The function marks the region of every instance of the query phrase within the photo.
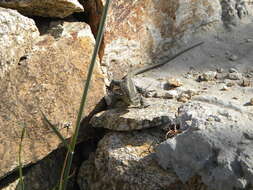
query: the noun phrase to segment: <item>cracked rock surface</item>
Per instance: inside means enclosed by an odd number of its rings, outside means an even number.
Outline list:
[[[169,124],[170,125],[174,123],[175,118],[175,114],[180,104],[175,101],[171,100],[155,99],[147,99],[147,103],[150,105],[146,108],[135,108],[119,109],[117,108],[104,111],[97,114],[92,118],[91,123],[94,127],[100,127],[108,129],[115,131],[124,131],[139,130],[147,128],[156,127]]]
[[[163,132],[157,130],[141,131],[137,131],[128,133],[113,132],[107,134],[100,142],[96,154],[92,155],[89,160],[84,162],[81,167],[79,174],[79,180],[78,182],[81,190],[101,189],[106,190],[116,189],[127,190],[156,190],[165,189],[186,190],[185,186],[178,179],[174,172],[167,172],[160,167],[155,160],[155,156],[153,151],[155,146],[161,142],[164,138]]]
[[[211,189],[223,190],[224,189],[245,189],[250,186],[252,186],[253,176],[253,162],[252,158],[253,140],[253,117],[246,112],[240,112],[235,109],[227,107],[221,104],[214,104],[212,101],[207,103],[194,101],[182,106],[179,110],[178,120],[180,120],[180,128],[184,129],[184,132],[172,139],[169,139],[158,146],[156,150],[156,153],[159,164],[165,169],[171,170],[171,167],[183,182],[187,181],[193,176],[201,176],[203,182]]]

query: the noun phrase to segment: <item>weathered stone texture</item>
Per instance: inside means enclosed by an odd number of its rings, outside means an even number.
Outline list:
[[[100,142],[96,154],[87,161],[84,162],[80,170],[78,182],[81,190],[92,189],[92,190],[105,189],[139,190],[143,189],[148,190],[165,189],[173,186],[177,181],[177,177],[171,172],[166,173],[159,167],[155,161],[153,151],[154,146],[162,139],[161,133],[155,131],[152,135],[142,131],[143,132],[123,133],[108,133]]]
[[[171,1],[165,0],[143,0],[137,1],[127,0],[117,0],[112,2],[108,17],[107,26],[104,40],[105,46],[101,55],[103,55],[102,64],[107,67],[108,71],[109,79],[116,79],[120,78],[129,70],[130,66],[142,63],[151,63],[160,59],[160,58],[171,54],[171,48],[176,48],[180,47],[178,42],[182,40],[186,41],[188,35],[206,25],[210,25],[209,23],[221,21],[221,7],[218,0],[192,0],[188,1],[172,0]],[[97,11],[101,4],[101,0],[97,0],[96,3],[91,3],[93,12],[90,14],[95,20],[102,11]],[[94,31],[96,31],[96,27],[94,26]]]
[[[138,130],[166,125],[172,125],[175,121],[175,113],[180,105],[174,100],[152,99],[150,98],[145,101],[149,106],[144,109],[133,108],[121,109],[119,108],[111,109],[98,113],[94,115],[90,122],[94,127],[99,127],[109,129],[115,131],[127,131]]]
[[[226,103],[217,99],[208,99],[206,103],[204,98],[200,101],[194,101],[184,105],[179,110],[179,115],[177,119],[180,121],[180,129],[184,130],[183,133],[162,143],[157,147],[156,152],[159,164],[170,172],[172,167],[182,182],[186,182],[192,177],[197,175],[201,177],[203,183],[207,185],[209,189],[225,190],[240,189],[248,189],[253,186],[253,162],[252,155],[253,144],[252,140],[253,134],[252,122],[253,118],[252,114],[239,109],[234,105],[230,103]]]
[[[241,20],[249,15],[252,15],[253,11],[253,9],[252,11],[253,1],[251,0],[221,0],[222,12],[222,19],[224,23],[225,26],[231,28],[231,26],[236,26],[240,21]]]
[[[59,140],[51,130],[43,122],[40,110],[42,110],[51,122],[59,128],[64,128],[60,131],[66,137],[70,137],[72,133],[72,129],[65,128],[69,125],[74,126],[79,106],[80,100],[94,44],[94,39],[88,25],[81,23],[64,23],[63,27],[64,29],[62,37],[56,40],[50,36],[42,36],[36,45],[32,54],[29,55],[26,60],[21,61],[19,65],[6,73],[0,82],[1,87],[0,92],[1,97],[0,104],[1,111],[0,116],[0,178],[17,168],[18,148],[22,127],[25,126],[27,134],[24,139],[24,145],[22,157],[24,165],[36,162],[44,157],[59,146]],[[89,96],[85,111],[87,115],[94,108],[104,95],[104,79],[99,67],[99,64],[95,68]]]
[[[56,185],[60,178],[61,171],[66,153],[65,149],[60,149],[50,154],[45,158],[29,168],[30,169],[23,170],[23,178],[25,189],[26,190],[48,190],[53,189]],[[14,175],[12,179],[11,177],[8,181],[2,181],[0,188],[2,190],[14,190],[21,189],[21,186],[19,182],[18,184],[19,178],[15,176],[14,178]],[[70,182],[68,186],[70,187],[74,185]]]
[[[39,35],[38,29],[37,29],[33,20],[23,16],[16,11],[4,8],[0,8],[0,44],[1,48],[0,51],[0,78],[13,66],[18,64],[20,58],[26,55],[30,52],[35,40]]]
[[[41,1],[35,0],[0,0],[0,6],[7,8],[10,8],[15,9],[21,12],[26,15],[34,16],[51,17],[56,17],[63,18],[75,12],[83,12],[83,8],[81,4],[76,0],[45,0]]]

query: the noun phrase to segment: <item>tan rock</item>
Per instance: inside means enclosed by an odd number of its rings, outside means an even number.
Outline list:
[[[34,16],[51,17],[56,17],[63,18],[75,12],[83,12],[84,10],[82,6],[78,1],[79,0],[52,0],[48,1],[28,0],[7,0],[9,1],[4,0],[0,0],[0,6],[7,8],[10,8],[15,9],[26,15]]]
[[[249,80],[244,78],[241,82],[240,80],[240,86],[244,87],[248,87],[252,85],[252,82]]]
[[[43,158],[60,145],[59,141],[55,134],[45,125],[39,110],[42,110],[51,122],[57,126],[65,137],[70,137],[72,133],[72,128],[68,129],[68,125],[74,126],[79,106],[80,100],[94,44],[94,39],[92,34],[88,25],[81,23],[65,23],[64,26],[63,36],[56,41],[50,36],[43,36],[37,44],[34,51],[27,59],[22,61],[19,66],[6,73],[0,82],[0,94],[1,98],[0,103],[1,110],[0,117],[0,178],[16,169],[18,164],[18,148],[22,127],[26,127],[27,134],[25,137],[22,158],[24,165],[33,163]],[[92,83],[85,110],[86,114],[90,113],[105,94],[103,76],[101,73],[98,63],[95,68]]]
[[[84,162],[80,170],[78,182],[81,190],[88,189],[92,189],[96,190],[101,189],[109,189],[136,190],[142,189],[149,190],[159,189],[158,187],[164,189],[168,188],[178,181],[177,177],[173,172],[169,173],[164,172],[158,165],[152,153],[154,148],[159,141],[161,141],[163,135],[156,132],[151,135],[146,132],[136,132],[123,134],[114,132],[106,135],[100,142],[95,156],[88,161]],[[178,183],[182,186],[182,184]]]
[[[104,128],[116,131],[126,131],[139,130],[149,128],[162,126],[169,123],[170,124],[175,121],[175,114],[177,110],[180,105],[175,101],[166,99],[150,98],[145,98],[145,103],[149,106],[145,108],[128,107],[130,108],[120,108],[110,109],[99,113],[93,116],[91,123],[93,127],[100,128]]]
[[[159,167],[155,156],[154,155],[154,149],[163,140],[165,135],[161,131],[149,130],[147,131],[124,133],[114,132],[106,135],[99,143],[96,153],[91,155],[89,159],[83,163],[79,171],[78,182],[80,190],[92,189],[93,190],[109,190],[113,189],[122,190],[157,190],[162,189],[185,190],[207,190],[207,187],[202,183],[200,178],[194,177],[184,184],[179,179],[172,170],[167,172]]]
[[[182,80],[181,82],[180,79],[172,78],[168,78],[165,83],[164,85],[164,89],[169,90],[174,89],[172,88],[176,88],[182,86],[183,86]]]
[[[217,73],[216,71],[210,71],[206,72],[199,76],[199,81],[212,81],[216,79]]]
[[[250,105],[253,105],[253,98],[251,98],[250,101]]]
[[[33,20],[23,16],[16,11],[10,9],[0,8],[0,47],[1,45],[0,52],[0,79],[4,74],[4,73],[14,66],[17,66],[20,59],[28,54],[31,50],[34,42],[36,38],[38,38],[39,34],[38,30]]]
[[[193,89],[188,89],[190,90],[186,90],[184,91],[178,96],[177,101],[185,103],[186,102],[190,100],[190,98],[191,100],[193,96],[201,94],[200,93],[200,92]]]
[[[170,1],[166,0],[146,0],[132,1],[118,0],[116,1],[112,1],[111,8],[109,12],[107,26],[104,39],[105,47],[101,53],[101,57],[103,54],[102,64],[108,67],[109,78],[119,79],[126,73],[131,65],[134,66],[140,64],[153,63],[159,61],[164,57],[176,53],[171,51],[171,48],[178,49],[191,44],[179,44],[179,40],[187,39],[188,35],[205,25],[211,25],[210,22],[220,21],[221,9],[219,0],[192,0],[185,2],[186,1],[174,0]],[[101,13],[102,12],[98,10],[105,1],[98,0],[95,2],[91,0],[89,1],[93,7],[90,20],[94,23]],[[93,31],[96,31],[97,27],[93,25]],[[86,1],[81,1],[84,5]]]

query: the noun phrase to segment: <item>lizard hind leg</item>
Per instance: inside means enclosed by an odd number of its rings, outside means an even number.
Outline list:
[[[150,104],[142,97],[140,97],[140,107],[142,108],[146,108],[150,106]]]

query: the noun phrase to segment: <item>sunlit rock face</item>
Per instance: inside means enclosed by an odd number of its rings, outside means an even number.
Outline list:
[[[61,142],[48,126],[42,116],[41,111],[47,116],[48,120],[58,128],[64,137],[68,138],[71,137],[76,119],[90,61],[95,41],[89,26],[86,24],[78,22],[65,22],[62,24],[63,30],[61,36],[57,38],[50,35],[44,35],[39,37],[36,44],[33,47],[33,51],[15,67],[6,72],[0,81],[0,97],[1,95],[0,106],[1,110],[0,117],[0,178],[14,171],[18,166],[18,153],[21,133],[24,126],[26,129],[26,134],[23,142],[22,161],[24,166],[37,162],[59,147]],[[97,61],[97,64],[95,68],[92,82],[85,110],[85,115],[88,115],[95,107],[105,94],[104,85],[104,79]]]
[[[102,64],[107,67],[108,71],[109,79],[122,77],[128,70],[130,66],[134,65],[150,63],[158,61],[166,55],[172,55],[171,48],[177,49],[181,47],[183,42],[187,42],[188,36],[202,28],[206,27],[207,30],[211,29],[214,23],[221,21],[221,8],[219,0],[191,0],[187,1],[177,0],[153,0],[149,1],[145,0],[134,1],[130,0],[117,0],[112,2],[108,17],[107,26],[104,39],[104,47],[101,58],[103,54]],[[101,7],[106,2],[97,0],[96,2],[89,0],[90,4],[83,2],[84,7],[91,11],[90,18],[91,26],[96,33],[97,29],[96,21],[101,13]]]
[[[28,54],[31,50],[35,40],[39,37],[39,32],[33,20],[23,16],[16,11],[10,9],[0,8],[0,47],[1,45],[0,54],[0,78],[4,76],[4,74],[14,66],[17,65],[20,59]]]
[[[83,8],[81,4],[76,0],[53,0],[49,1],[27,0],[0,0],[0,6],[17,10],[26,15],[33,16],[52,17],[56,17],[63,18],[75,12],[83,12]]]

